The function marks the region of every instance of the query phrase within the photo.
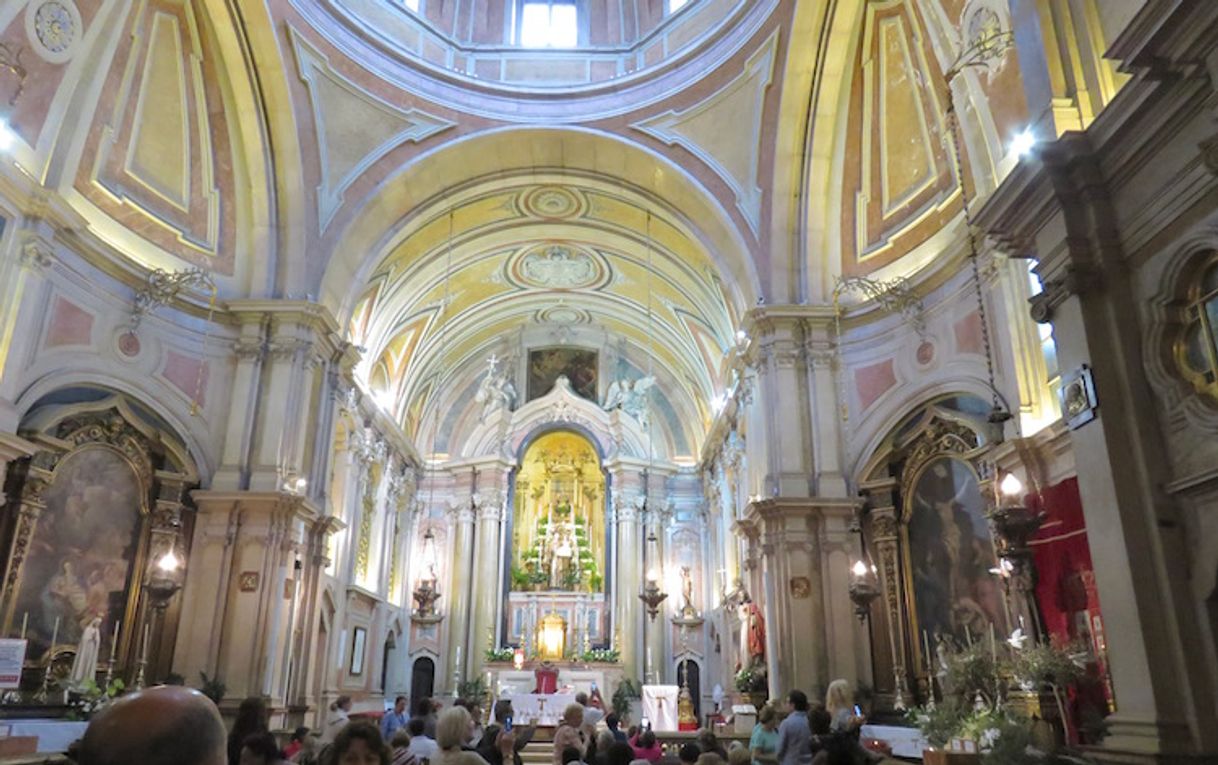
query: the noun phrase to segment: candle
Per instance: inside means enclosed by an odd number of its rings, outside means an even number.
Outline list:
[[[149,637],[149,624],[145,622],[143,633],[141,657],[141,662],[146,662],[147,656]]]
[[[28,611],[23,614],[22,626],[21,629],[20,637],[22,640],[26,639],[27,630],[28,624]]]
[[[995,630],[992,621],[989,626],[989,630],[991,653],[992,661],[995,667],[997,666],[997,656],[996,647]]]
[[[964,625],[966,637],[967,646],[971,648],[973,644],[972,636],[971,635],[971,631],[967,623]]]
[[[56,617],[56,619],[53,628],[53,632],[50,645],[51,647],[51,655],[53,658],[53,652],[57,641],[58,631],[60,624],[60,617]]]
[[[922,633],[923,643],[925,654],[925,659],[929,674],[932,666],[929,635],[927,631],[923,629]]]
[[[112,639],[112,642],[109,660],[111,666],[113,665],[115,660],[118,642],[120,622],[116,621]]]

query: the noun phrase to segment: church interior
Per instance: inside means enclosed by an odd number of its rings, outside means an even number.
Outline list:
[[[844,679],[868,750],[906,761],[1007,763],[995,741],[1023,730],[1042,749],[1101,763],[1218,762],[1218,2],[1160,0],[3,0],[0,24],[0,753],[56,759],[114,697],[163,684],[198,687],[230,723],[246,698],[262,699],[270,731],[321,730],[333,710],[379,721],[400,697],[489,711],[501,699],[539,732],[558,728],[575,696],[657,735],[666,757],[701,728],[747,745],[758,712],[802,691],[817,704]],[[525,762],[551,757],[535,738]]]

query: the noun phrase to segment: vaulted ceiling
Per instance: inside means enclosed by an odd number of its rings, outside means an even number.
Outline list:
[[[24,79],[0,72],[0,97],[16,139],[2,181],[38,189],[47,206],[95,245],[94,256],[125,268],[202,266],[217,275],[223,297],[311,297],[331,308],[366,353],[359,371],[405,425],[417,427],[423,408],[453,406],[485,357],[508,337],[565,338],[619,348],[633,370],[656,370],[685,451],[696,453],[724,383],[723,364],[743,312],[757,303],[826,302],[839,273],[885,275],[935,267],[945,237],[958,234],[961,195],[943,113],[952,96],[942,75],[967,41],[1009,23],[1002,0],[758,0],[694,0],[672,19],[646,18],[634,0],[589,0],[607,25],[634,12],[632,26],[576,51],[537,53],[481,44],[476,29],[501,29],[503,0],[435,4],[448,12],[414,17],[394,0],[211,3],[200,0],[29,0],[0,7],[0,42],[28,49]],[[962,110],[964,175],[977,190],[991,189],[1010,167],[1005,142],[1026,118],[1015,54],[1011,50],[968,72],[952,85]]]

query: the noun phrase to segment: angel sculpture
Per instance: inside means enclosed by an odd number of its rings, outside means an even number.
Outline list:
[[[620,381],[614,380],[609,384],[603,404],[603,409],[610,411],[621,406],[624,400],[626,392],[629,391],[632,385],[631,381],[625,379]]]
[[[498,372],[499,359],[493,355],[488,360],[488,367],[485,376],[481,382],[475,396],[475,401],[483,406],[481,418],[485,421],[491,414],[501,409],[511,410],[516,403],[517,393],[514,385],[507,375]]]
[[[649,391],[656,384],[655,376],[648,375],[635,381],[629,390],[623,393],[622,410],[636,419],[642,427],[647,428],[649,423]]]

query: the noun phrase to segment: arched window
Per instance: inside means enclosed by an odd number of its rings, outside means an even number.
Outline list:
[[[1187,287],[1183,327],[1175,348],[1177,362],[1184,377],[1189,380],[1198,391],[1218,398],[1218,253],[1212,253],[1202,266],[1199,277]]]
[[[435,663],[431,658],[422,657],[415,660],[412,666],[412,673],[410,697],[412,701],[426,697],[430,697],[434,694]]]

